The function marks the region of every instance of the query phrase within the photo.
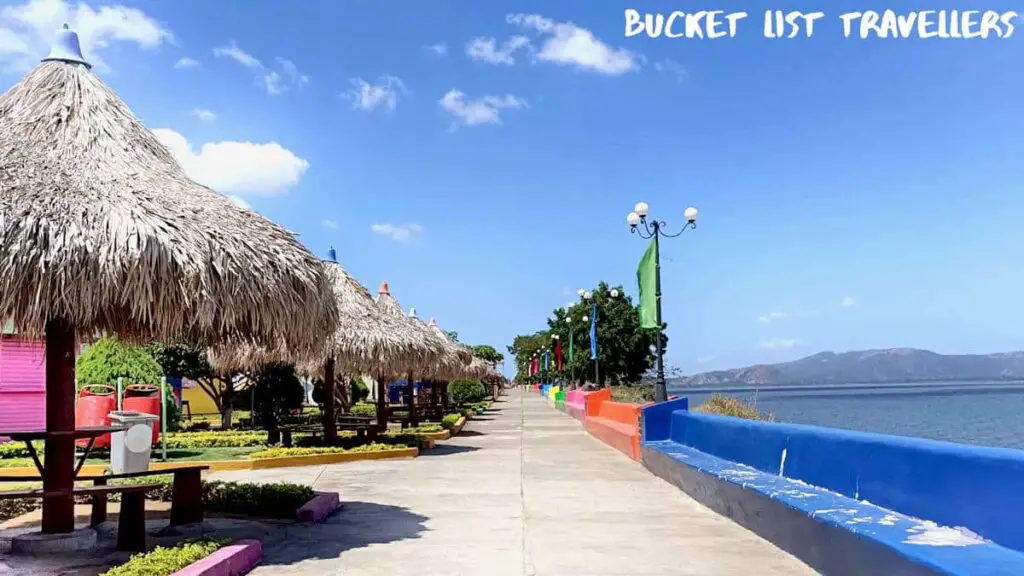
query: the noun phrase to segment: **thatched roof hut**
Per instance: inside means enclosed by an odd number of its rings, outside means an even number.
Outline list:
[[[456,345],[450,341],[446,335],[437,333],[420,319],[416,315],[415,309],[411,307],[408,316],[420,329],[428,331],[444,343],[445,352],[439,360],[420,373],[422,376],[434,380],[450,380],[457,377],[468,364],[472,357],[465,348]]]
[[[323,378],[323,362],[329,356],[334,358],[337,376],[350,376],[362,373],[385,376],[399,376],[410,370],[424,370],[436,364],[446,351],[440,348],[437,342],[424,340],[415,325],[386,312],[377,305],[367,289],[336,261],[332,249],[330,259],[321,262],[336,303],[339,320],[337,329],[315,356],[303,358],[290,352],[282,345],[272,349],[244,344],[222,346],[210,351],[210,362],[216,368],[226,370],[238,370],[270,362],[281,361],[295,362],[303,374],[315,378]]]
[[[290,232],[189,179],[167,149],[148,131],[111,89],[95,76],[81,53],[78,36],[64,26],[48,58],[0,97],[0,319],[10,319],[21,334],[46,336],[46,392],[47,436],[44,457],[49,464],[43,479],[45,492],[67,494],[43,501],[42,530],[48,533],[66,533],[74,530],[74,506],[70,491],[74,475],[74,442],[75,349],[77,334],[112,333],[129,340],[196,338],[210,343],[239,336],[260,343],[286,342],[292,350],[313,349],[334,330],[337,313],[321,268]]]
[[[397,301],[390,293],[387,282],[382,282],[375,300],[376,306],[387,316],[409,327],[423,349],[430,350],[431,354],[430,362],[426,365],[421,365],[417,367],[410,367],[409,371],[423,373],[443,358],[447,350],[446,341],[438,337],[422,323],[406,315]]]
[[[213,342],[235,334],[264,344],[282,339],[295,349],[311,349],[335,328],[336,311],[318,260],[287,231],[257,213],[239,207],[223,196],[190,180],[171,154],[92,71],[80,53],[77,36],[65,28],[50,56],[0,98],[0,318],[12,318],[20,333],[43,334],[48,320],[63,317],[81,332],[107,331],[131,340],[172,339],[185,335]]]
[[[447,334],[438,327],[435,320],[431,319],[427,325],[432,332],[447,343],[448,349],[446,362],[441,366],[437,367],[436,374],[432,375],[433,378],[448,381],[466,378],[466,371],[473,357],[471,351],[466,347],[451,341]]]

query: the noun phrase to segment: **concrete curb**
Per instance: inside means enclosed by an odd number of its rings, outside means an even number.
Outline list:
[[[191,564],[183,569],[176,572],[171,576],[238,576],[246,574],[254,568],[262,558],[262,546],[259,540],[241,540],[230,545],[223,547],[209,556]]]
[[[317,523],[321,522],[341,506],[339,494],[335,492],[317,492],[316,496],[302,506],[297,510],[296,517],[300,522],[311,523]]]

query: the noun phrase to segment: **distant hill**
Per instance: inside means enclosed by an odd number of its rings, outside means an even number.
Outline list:
[[[887,383],[939,381],[1024,380],[1024,352],[1015,352],[981,355],[944,355],[925,350],[909,348],[855,351],[842,353],[822,352],[795,361],[702,373],[674,381],[673,386],[688,387],[730,385],[752,385],[765,386],[864,383]]]

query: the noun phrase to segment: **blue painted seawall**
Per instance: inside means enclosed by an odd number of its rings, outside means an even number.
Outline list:
[[[952,443],[809,426],[763,422],[688,412],[684,399],[645,408],[642,418],[642,460],[649,469],[709,506],[750,528],[827,574],[1024,574],[1024,487],[1024,451],[969,446]]]

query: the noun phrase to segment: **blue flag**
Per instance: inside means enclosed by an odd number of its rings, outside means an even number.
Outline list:
[[[549,366],[548,365],[548,353],[546,350],[543,355],[544,365],[544,370],[547,371]]]
[[[597,344],[597,321],[598,309],[595,301],[592,308],[590,331],[590,337],[591,359],[598,359]]]

